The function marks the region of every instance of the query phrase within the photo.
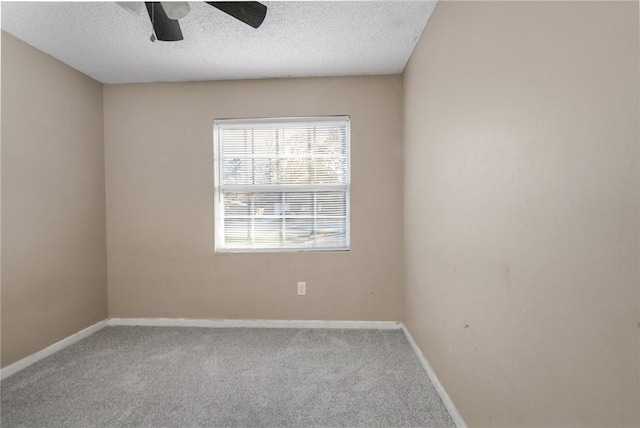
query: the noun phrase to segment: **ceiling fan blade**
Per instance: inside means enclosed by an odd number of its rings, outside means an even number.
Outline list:
[[[249,25],[254,28],[258,28],[264,20],[267,11],[267,7],[259,2],[251,1],[245,2],[241,1],[235,2],[219,2],[215,1],[206,3]]]
[[[156,38],[162,41],[178,41],[183,40],[183,37],[180,26],[177,20],[173,20],[168,17],[161,5],[160,2],[145,2],[146,7],[153,26]]]

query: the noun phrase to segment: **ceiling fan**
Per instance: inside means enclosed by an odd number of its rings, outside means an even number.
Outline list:
[[[152,42],[156,40],[165,41],[177,41],[184,40],[178,20],[189,14],[190,8],[188,2],[144,2],[151,21],[154,33],[150,36]],[[204,2],[254,28],[258,28],[262,23],[266,15],[267,7],[261,3],[254,1],[246,1],[224,2],[212,1],[214,2]],[[141,11],[142,7],[142,2],[119,2],[116,3],[125,9],[138,15]]]

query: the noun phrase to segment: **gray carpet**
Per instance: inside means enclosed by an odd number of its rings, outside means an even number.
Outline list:
[[[451,418],[429,380],[402,331],[359,330],[137,327],[109,327],[5,379],[1,384],[1,427],[177,427],[200,426],[236,427],[319,426],[343,427],[348,426],[415,426],[438,427],[454,426]]]

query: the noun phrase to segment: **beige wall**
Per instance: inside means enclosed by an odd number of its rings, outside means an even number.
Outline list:
[[[637,426],[639,422],[638,329],[639,147],[638,116],[638,3],[584,2],[450,2],[438,4],[404,74],[405,112],[405,269],[404,319],[467,423],[473,426]]]
[[[107,314],[104,165],[102,85],[9,35],[2,31],[2,242],[1,311],[2,367],[20,359],[105,318]]]
[[[109,313],[111,317],[173,317],[196,318],[364,320],[401,320],[402,252],[402,84],[400,76],[368,77],[156,84],[106,85],[104,91],[108,247]],[[351,252],[297,253],[214,254],[212,128],[213,118],[308,116],[315,115],[350,115],[352,139]],[[296,281],[307,281],[307,296],[296,295]]]

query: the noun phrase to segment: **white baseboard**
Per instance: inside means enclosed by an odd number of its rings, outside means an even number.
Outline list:
[[[449,412],[457,428],[466,428],[467,426],[465,422],[455,406],[453,402],[440,382],[433,369],[404,324],[401,327],[405,335],[419,359],[433,385],[443,402],[443,403]]]
[[[309,328],[336,329],[367,329],[390,330],[398,330],[402,328],[401,323],[390,321],[334,321],[312,320],[245,320],[223,319],[192,319],[170,318],[112,318],[107,322],[111,326],[157,326],[190,327],[229,328]]]
[[[107,320],[103,320],[55,343],[39,351],[24,358],[1,369],[0,370],[0,380],[4,379],[48,356],[91,335],[100,330],[108,325]]]

